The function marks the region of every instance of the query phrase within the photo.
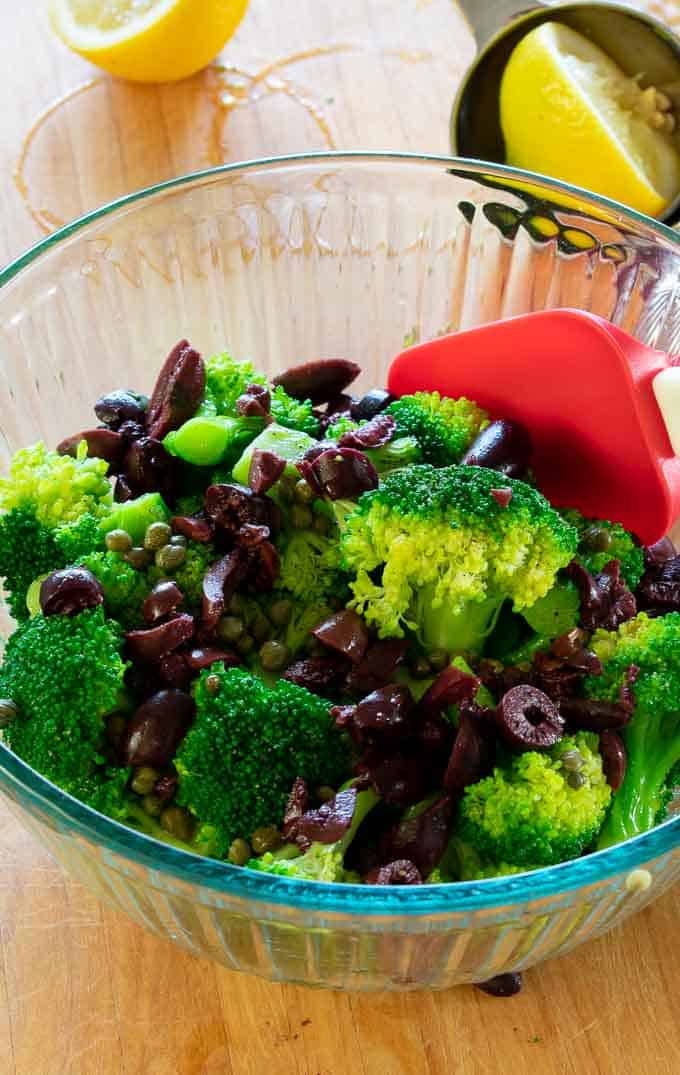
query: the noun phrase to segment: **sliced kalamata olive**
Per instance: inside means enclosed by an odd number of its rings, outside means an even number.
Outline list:
[[[387,735],[391,738],[403,738],[411,732],[414,701],[410,690],[406,685],[393,684],[376,689],[359,702],[354,709],[352,721],[354,728],[362,736]]]
[[[407,859],[400,859],[383,866],[374,868],[364,878],[364,883],[380,885],[415,885],[423,883],[421,874],[413,862]]]
[[[369,641],[368,630],[364,621],[357,613],[349,609],[343,609],[331,615],[310,633],[327,647],[346,657],[355,664],[362,660],[368,647]]]
[[[350,415],[355,421],[370,420],[383,411],[393,401],[395,397],[385,390],[378,388],[374,388],[350,406]]]
[[[118,429],[118,433],[123,437],[128,444],[132,443],[146,436],[146,431],[145,426],[136,421],[128,420],[122,423]]]
[[[356,430],[349,431],[341,435],[338,442],[339,446],[361,450],[378,447],[389,443],[394,437],[396,430],[396,421],[390,415],[380,414],[375,417],[365,425],[360,427]]]
[[[504,509],[508,507],[512,499],[513,493],[512,489],[509,487],[490,489],[490,494],[494,499],[500,508]]]
[[[409,641],[401,639],[386,639],[377,641],[370,645],[361,661],[353,667],[348,678],[347,685],[348,690],[355,696],[362,697],[379,687],[385,685],[393,680],[395,671],[409,649]]]
[[[202,625],[207,630],[213,630],[224,612],[226,605],[246,575],[246,561],[243,552],[240,548],[236,548],[210,566],[204,577],[202,585]]]
[[[428,713],[420,722],[417,730],[418,742],[426,752],[439,759],[447,757],[451,752],[455,730],[451,723],[436,713]]]
[[[572,663],[576,661],[580,662],[583,658],[584,653],[588,655],[588,662],[592,658],[597,659],[584,648],[589,639],[588,633],[579,628],[574,628],[568,632],[560,636],[551,643],[550,649],[552,654],[558,658]],[[585,670],[592,671],[591,663],[584,665]]]
[[[214,535],[214,527],[211,521],[210,521],[202,515],[195,516],[176,516],[171,519],[171,526],[173,531],[184,536],[189,540],[204,544],[210,543]]]
[[[84,610],[96,607],[104,602],[104,594],[100,583],[93,573],[83,567],[73,567],[53,572],[44,579],[40,587],[39,598],[41,608],[44,615],[76,615]]]
[[[168,356],[159,374],[146,411],[145,419],[147,431],[150,437],[160,440],[169,432],[178,428],[186,421],[194,415],[203,398],[205,389],[205,368],[201,356],[186,340],[182,340],[173,349]]]
[[[94,407],[95,414],[99,420],[111,429],[118,430],[124,422],[129,421],[143,424],[148,403],[147,397],[138,394],[130,390],[117,390],[106,394],[98,399]]]
[[[582,698],[567,698],[560,701],[560,713],[571,729],[580,730],[603,731],[609,729],[620,729],[629,723],[632,715],[631,711],[619,703]]]
[[[620,575],[620,563],[614,559],[608,563],[598,575],[594,577],[580,564],[574,561],[569,565],[566,571],[579,590],[580,600],[580,622],[582,627],[590,631],[600,628],[614,630],[622,623],[634,617],[637,611],[636,598],[627,588]]]
[[[614,793],[621,787],[626,773],[627,761],[626,749],[622,738],[617,732],[611,729],[606,729],[600,735],[599,747],[602,758],[603,771],[608,783]]]
[[[184,599],[182,592],[174,581],[167,580],[157,583],[143,602],[142,613],[144,619],[148,624],[153,624],[173,613],[180,607]]]
[[[554,704],[543,692],[529,685],[523,684],[509,690],[503,697],[495,712],[498,725],[505,739],[513,746],[521,750],[546,750],[561,740],[564,734],[564,720]]]
[[[185,656],[188,667],[194,672],[198,672],[214,664],[219,662],[224,664],[226,668],[238,666],[242,660],[234,653],[217,647],[207,646],[202,646],[190,649]]]
[[[309,794],[306,782],[303,778],[297,777],[294,782],[288,798],[283,818],[282,831],[283,838],[287,841],[292,841],[297,834],[297,825],[299,821],[309,808]]]
[[[220,528],[231,534],[236,534],[244,524],[260,525],[269,525],[271,518],[271,502],[263,497],[256,496],[250,488],[233,483],[222,483],[209,486],[205,495],[205,513]]]
[[[325,402],[342,393],[359,376],[361,369],[356,363],[345,359],[334,358],[332,359],[311,361],[289,368],[273,379],[272,384],[282,386],[287,393],[296,399],[303,400],[309,399],[315,405]]]
[[[286,681],[302,686],[315,693],[323,695],[342,681],[346,675],[350,663],[339,656],[329,656],[327,657],[312,657],[296,661],[287,668],[282,677]]]
[[[160,492],[166,497],[171,496],[177,479],[178,461],[168,453],[160,441],[150,437],[144,437],[131,444],[126,453],[123,463],[127,480],[136,495],[148,492]]]
[[[173,774],[167,774],[160,777],[153,785],[153,794],[163,802],[167,802],[174,798],[177,790],[178,780],[177,776]]]
[[[477,782],[489,772],[493,759],[494,748],[488,725],[479,714],[471,706],[461,705],[458,729],[444,778],[444,788],[453,795],[459,795],[468,786]]]
[[[636,592],[639,605],[644,610],[660,611],[662,613],[680,610],[680,556],[675,556],[662,562],[649,564]]]
[[[120,433],[106,428],[97,428],[87,430],[69,437],[59,443],[57,450],[60,455],[76,456],[79,444],[84,440],[87,444],[88,456],[102,459],[113,465],[119,464],[127,448],[127,443]]]
[[[252,549],[268,540],[271,532],[268,526],[259,526],[251,524],[244,524],[237,533],[236,537],[237,543],[246,549]]]
[[[271,398],[270,393],[267,387],[263,385],[252,384],[246,387],[246,392],[239,397],[236,402],[236,412],[246,417],[259,417],[266,418],[269,416],[271,407]]]
[[[480,678],[462,671],[452,664],[443,669],[422,697],[420,703],[421,709],[439,711],[450,705],[457,705],[464,701],[471,701],[475,696],[481,684]]]
[[[255,449],[252,454],[248,477],[248,483],[253,492],[258,495],[262,495],[275,485],[282,475],[286,466],[286,461],[274,452],[260,449]]]
[[[664,537],[657,542],[650,546],[645,546],[643,550],[645,565],[658,567],[667,562],[674,559],[677,555],[677,551],[673,542],[669,537]]]
[[[498,975],[482,983],[476,983],[475,987],[491,996],[503,998],[512,996],[518,994],[522,988],[522,975],[518,972],[510,972]]]
[[[337,447],[337,449],[329,449],[317,457],[312,464],[312,470],[321,493],[332,500],[357,497],[364,492],[378,487],[378,476],[374,467],[365,454],[354,449]]]
[[[370,761],[365,771],[373,787],[382,800],[389,805],[404,807],[420,802],[425,796],[428,786],[428,773],[422,758],[414,754],[395,753]]]
[[[427,877],[440,860],[447,846],[450,828],[453,817],[453,800],[447,796],[438,800],[416,816],[402,821],[385,835],[380,842],[380,854],[384,862],[407,859],[415,864],[422,876]]]
[[[244,546],[247,557],[247,567],[249,582],[258,592],[268,592],[272,590],[280,573],[280,558],[276,548],[269,540],[262,540],[253,546],[249,547]]]
[[[193,677],[193,673],[188,664],[184,653],[175,651],[162,658],[157,667],[158,679],[164,685],[184,690],[188,688]]]
[[[497,470],[511,478],[520,478],[524,476],[529,466],[532,448],[530,435],[524,426],[517,422],[500,419],[490,423],[475,439],[461,460],[461,465],[485,467]]]
[[[170,688],[158,692],[144,702],[136,711],[126,727],[122,742],[122,752],[125,763],[134,766],[150,766],[156,768],[167,765],[172,759],[179,744],[192,722],[195,710],[194,703],[190,696],[182,691]]]
[[[357,788],[352,786],[340,792],[316,809],[307,811],[296,821],[296,841],[301,838],[310,843],[317,842],[327,844],[337,842],[346,834],[351,825],[356,807],[357,795]]]
[[[157,663],[193,636],[194,632],[194,617],[188,614],[181,614],[166,622],[147,629],[139,629],[127,632],[126,636],[128,652],[132,659],[144,663]]]
[[[113,496],[115,503],[122,503],[130,500],[134,498],[135,494],[133,489],[127,478],[122,475],[118,475],[115,482]]]

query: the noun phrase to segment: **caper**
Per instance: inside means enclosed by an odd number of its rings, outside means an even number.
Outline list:
[[[170,546],[187,547],[187,538],[182,534],[173,534],[169,541]]]
[[[573,789],[577,790],[585,785],[586,779],[581,772],[575,771],[568,772],[567,781],[568,785]]]
[[[269,615],[273,624],[277,626],[286,626],[289,622],[291,618],[293,610],[293,606],[291,601],[284,599],[280,599],[273,603],[269,610]]]
[[[220,620],[217,626],[216,632],[220,640],[229,643],[235,643],[242,635],[245,629],[243,622],[239,617],[231,616],[223,616]]]
[[[129,551],[133,545],[133,541],[129,533],[123,529],[117,528],[108,532],[105,537],[105,546],[110,551],[124,553]]]
[[[272,630],[272,625],[269,619],[263,613],[258,612],[249,627],[257,643],[263,643],[270,637]]]
[[[415,678],[426,678],[431,675],[432,669],[430,663],[426,657],[422,656],[418,656],[413,663],[411,669],[412,673]]]
[[[165,808],[162,812],[160,818],[160,824],[169,834],[185,842],[191,841],[194,831],[194,823],[192,818],[188,811],[181,807],[173,804]]]
[[[17,717],[19,713],[19,708],[15,702],[11,699],[0,699],[0,728],[8,727]]]
[[[275,826],[272,825],[260,827],[253,832],[251,838],[251,842],[253,850],[257,855],[260,855],[280,847],[282,842],[281,835]]]
[[[182,565],[186,559],[186,547],[180,546],[165,544],[155,552],[155,561],[157,566],[163,571],[167,573],[171,572]]]
[[[446,651],[442,649],[433,649],[428,655],[428,659],[432,670],[438,672],[443,670],[448,665],[449,661],[448,655]]]
[[[119,742],[127,725],[127,720],[125,715],[119,712],[115,712],[108,715],[106,719],[106,734],[109,741],[115,745]]]
[[[218,693],[221,685],[220,677],[216,674],[211,674],[206,677],[205,684],[206,691],[213,696]]]
[[[151,793],[144,796],[142,800],[142,807],[145,813],[152,817],[156,818],[160,816],[164,805],[162,800],[156,795]]]
[[[241,838],[236,838],[229,847],[227,858],[230,863],[239,866],[243,866],[252,857],[252,851],[250,846],[247,841]]]
[[[140,766],[135,771],[130,785],[132,790],[137,794],[143,796],[147,795],[153,790],[154,786],[160,775],[158,771],[148,766]]]
[[[168,524],[161,522],[154,522],[149,525],[146,531],[144,539],[144,548],[151,550],[157,550],[166,545],[170,540],[172,536],[172,532],[171,528]]]
[[[313,523],[313,516],[311,510],[307,507],[297,504],[291,508],[290,517],[291,524],[293,528],[302,529],[307,529],[311,527]]]
[[[291,655],[289,649],[284,643],[274,640],[269,640],[262,645],[259,652],[262,668],[266,671],[278,671],[283,669],[289,664]]]
[[[317,788],[315,792],[316,798],[321,802],[327,802],[334,798],[337,792],[331,787],[326,785],[322,785]]]
[[[584,765],[584,759],[581,753],[576,749],[570,749],[560,755],[560,761],[564,769],[570,772],[576,772]]]
[[[591,526],[583,533],[582,542],[588,549],[595,551],[607,551],[610,547],[612,543],[612,537],[610,532],[605,528],[597,526]]]
[[[313,525],[314,530],[324,536],[329,535],[331,528],[331,522],[324,512],[315,513]]]
[[[136,570],[144,570],[150,565],[150,554],[145,548],[135,546],[128,550],[124,555],[124,560],[132,566]]]
[[[309,504],[314,497],[314,491],[307,481],[303,477],[296,482],[294,489],[295,500],[302,504]]]
[[[248,654],[253,650],[255,643],[252,635],[244,632],[236,643],[236,648],[239,654],[244,656]]]

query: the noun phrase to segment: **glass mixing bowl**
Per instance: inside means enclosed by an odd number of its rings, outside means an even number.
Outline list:
[[[150,388],[165,353],[184,335],[205,353],[226,347],[272,372],[301,360],[336,354],[356,359],[364,368],[363,387],[383,383],[390,358],[407,342],[544,307],[571,306],[597,311],[657,348],[680,351],[680,243],[673,231],[604,200],[543,180],[503,167],[443,158],[358,153],[317,155],[232,165],[166,183],[120,200],[46,238],[0,275],[0,470],[16,448],[42,438],[50,444],[92,422],[92,403],[103,391],[117,387]],[[451,886],[369,887],[307,883],[268,876],[181,852],[99,816],[46,781],[0,744],[0,785],[12,808],[69,872],[144,927],[231,968],[278,980],[358,990],[441,988],[531,966],[605,931],[664,892],[680,874],[680,817],[611,850],[529,874]]]

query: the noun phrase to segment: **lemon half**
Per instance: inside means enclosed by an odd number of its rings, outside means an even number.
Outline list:
[[[206,66],[219,52],[238,25],[247,7],[247,0],[50,0],[50,17],[55,30],[68,47],[101,68],[120,78],[143,82],[167,82],[185,78]]]
[[[638,87],[598,46],[565,25],[548,21],[527,34],[512,52],[502,79],[500,95],[501,125],[505,140],[508,164],[543,173],[611,197],[651,216],[659,215],[680,191],[680,155],[672,137],[652,128],[645,118],[626,105]]]

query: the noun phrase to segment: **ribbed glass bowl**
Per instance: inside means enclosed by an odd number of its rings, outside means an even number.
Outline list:
[[[672,351],[680,351],[680,245],[673,231],[615,205],[534,176],[530,193],[522,191],[523,173],[473,162],[402,155],[323,154],[229,166],[163,184],[109,205],[44,240],[0,275],[0,470],[16,448],[43,438],[49,445],[91,423],[94,398],[115,386],[148,389],[165,354],[184,335],[205,354],[225,347],[272,372],[303,359],[342,355],[356,360],[366,369],[360,388],[383,383],[390,358],[407,343],[510,315],[555,306],[581,307],[606,316],[647,343]],[[617,848],[529,875],[449,886],[369,887],[308,883],[271,877],[177,851],[95,814],[43,779],[0,744],[0,785],[12,808],[69,872],[140,924],[201,956],[272,979],[354,990],[441,988],[531,966],[603,932],[665,891],[680,874],[680,817]]]

